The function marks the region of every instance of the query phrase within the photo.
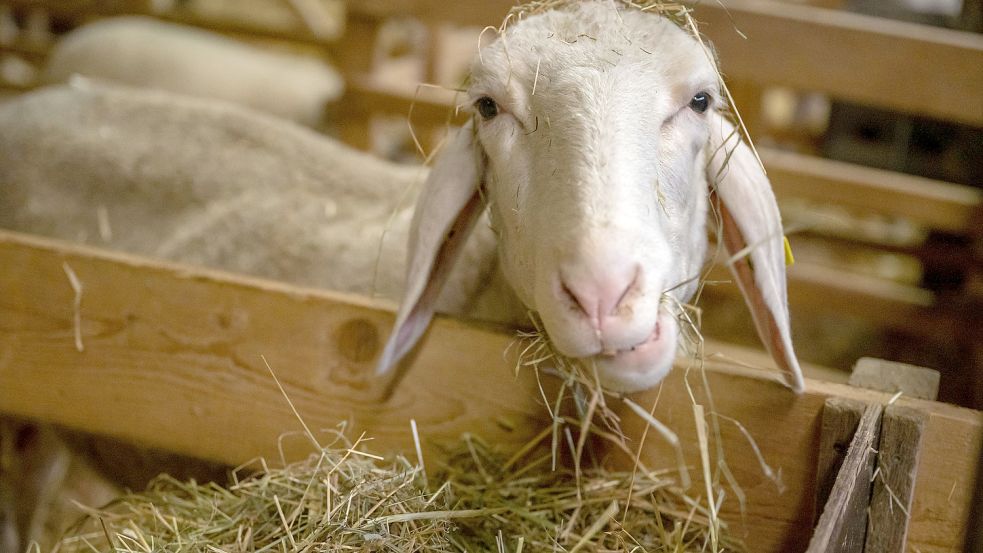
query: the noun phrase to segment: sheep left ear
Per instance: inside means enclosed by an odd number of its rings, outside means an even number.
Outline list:
[[[403,295],[394,327],[379,360],[376,371],[377,375],[383,375],[391,371],[403,356],[411,350],[423,334],[433,317],[438,295],[462,249],[463,244],[483,212],[484,204],[481,193],[481,186],[485,162],[474,136],[473,124],[469,122],[453,136],[439,153],[418,199],[409,233],[407,273]]]
[[[715,204],[719,210],[723,243],[730,257],[729,266],[750,309],[759,336],[779,368],[784,371],[786,384],[798,394],[805,390],[802,373],[792,345],[787,297],[784,236],[778,206],[769,181],[757,158],[732,124],[715,111],[709,113],[710,131],[708,177]]]

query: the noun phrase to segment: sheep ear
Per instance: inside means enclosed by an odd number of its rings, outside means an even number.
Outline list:
[[[780,369],[784,371],[787,385],[799,394],[805,389],[802,374],[792,346],[786,284],[784,235],[777,203],[769,182],[757,158],[732,124],[715,111],[710,116],[710,143],[708,175],[715,205],[719,208],[723,242],[730,258],[728,264],[749,307],[759,336]]]
[[[438,295],[462,249],[463,244],[483,211],[484,205],[480,189],[484,168],[484,158],[474,139],[474,127],[470,122],[448,140],[432,168],[418,200],[409,233],[407,276],[402,299],[394,327],[377,365],[376,374],[383,375],[390,372],[403,356],[411,350],[426,330],[433,316]]]

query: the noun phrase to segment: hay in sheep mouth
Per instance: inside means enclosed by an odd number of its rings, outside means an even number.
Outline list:
[[[421,552],[612,551],[689,552],[709,551],[710,514],[699,501],[686,496],[670,472],[643,472],[633,475],[590,468],[577,475],[569,469],[550,470],[550,453],[539,448],[517,460],[506,459],[476,437],[465,436],[440,469],[427,481],[420,466],[401,456],[385,461],[362,450],[360,442],[346,443],[339,432],[339,442],[304,461],[274,469],[262,463],[237,470],[234,475],[251,472],[227,488],[159,477],[145,492],[128,495],[101,509],[93,510],[54,549],[61,552],[281,552],[364,551]],[[723,536],[716,551],[744,551],[739,542]]]

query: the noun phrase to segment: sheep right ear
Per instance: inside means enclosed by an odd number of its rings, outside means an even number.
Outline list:
[[[394,327],[378,362],[376,373],[381,376],[390,372],[403,356],[411,350],[425,331],[433,317],[438,295],[462,249],[464,243],[484,209],[481,188],[485,160],[475,139],[474,126],[470,121],[450,139],[438,156],[418,200],[409,233],[407,276],[402,299]]]
[[[769,181],[752,150],[741,138],[734,126],[721,115],[714,111],[709,113],[710,135],[708,174],[715,203],[719,210],[722,229],[722,241],[730,257],[728,264],[751,312],[759,336],[779,368],[784,371],[787,385],[798,393],[804,390],[803,376],[792,345],[787,299],[784,236],[778,206]]]

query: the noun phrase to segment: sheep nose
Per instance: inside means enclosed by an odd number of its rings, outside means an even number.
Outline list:
[[[618,318],[626,314],[619,312],[624,308],[630,307],[632,297],[640,288],[642,276],[641,267],[635,263],[620,267],[607,267],[600,271],[560,271],[560,283],[563,293],[579,308],[595,330],[600,332],[606,319],[613,317]]]

